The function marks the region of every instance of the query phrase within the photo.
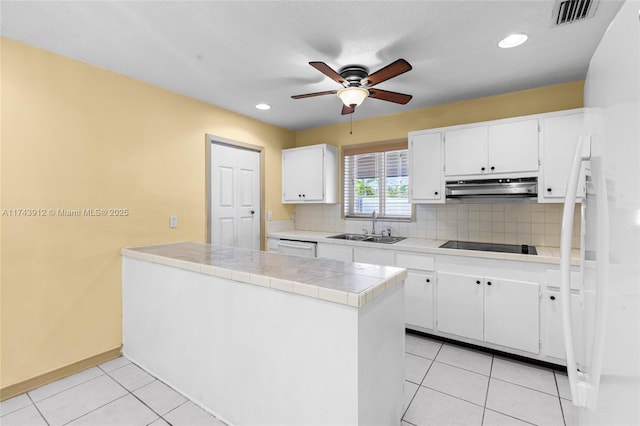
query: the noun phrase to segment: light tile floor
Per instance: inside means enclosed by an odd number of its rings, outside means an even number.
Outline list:
[[[573,426],[578,424],[577,411],[571,402],[567,375],[560,372],[440,341],[407,333],[405,351],[405,411],[402,422],[403,426],[452,425],[478,425],[487,426],[510,425]]]
[[[405,408],[401,426],[454,425],[466,426],[531,425],[577,425],[577,412],[571,403],[567,376],[559,372],[420,336],[407,333],[406,340],[404,400]],[[121,357],[0,403],[0,424],[4,426],[71,425],[101,425],[108,426],[161,425],[190,426],[209,425],[220,426],[224,423],[126,359]]]

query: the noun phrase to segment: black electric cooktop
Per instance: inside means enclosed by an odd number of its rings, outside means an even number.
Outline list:
[[[440,248],[445,248],[469,250],[499,252],[537,255],[536,247],[527,245],[507,244],[486,243],[461,241],[450,240],[440,246]]]

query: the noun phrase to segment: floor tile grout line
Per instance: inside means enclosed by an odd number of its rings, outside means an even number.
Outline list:
[[[30,393],[40,388],[38,388],[25,392],[33,402],[35,405],[37,402],[41,402],[52,397],[60,394],[74,388],[94,380],[106,374],[103,370],[99,369],[104,372],[94,377],[92,377],[84,381],[54,393],[36,401],[31,397]],[[64,380],[65,378],[74,376],[76,374],[59,379]],[[50,384],[55,383],[55,381],[46,385],[40,386],[42,387],[46,386]],[[89,369],[79,372],[87,371]],[[78,374],[80,373],[75,373]]]
[[[419,383],[417,388],[413,396],[407,405],[401,417],[401,421],[403,420],[407,412],[419,390],[422,385],[422,383],[426,377],[426,376],[433,365],[433,364],[443,345],[444,344],[440,344],[440,348],[437,350],[433,360],[429,360],[431,361],[427,370],[420,383]],[[416,383],[414,382],[410,382],[414,384]],[[407,352],[405,351],[405,353],[409,353]],[[405,381],[409,381],[407,380],[405,379]],[[427,359],[429,358],[424,358]]]
[[[524,423],[529,424],[535,426],[539,426],[535,423],[532,423],[532,422],[515,417],[512,415],[501,412],[494,409],[486,408],[485,407],[485,411],[487,410],[492,412],[497,413],[502,415]]]
[[[554,380],[558,394],[558,401],[559,403],[562,416],[564,425],[566,426],[567,425],[567,421],[565,416],[564,409],[562,402],[562,397],[561,399],[560,392],[557,377],[554,371]]]
[[[194,402],[189,399],[186,399],[186,400],[166,413],[165,414],[165,415],[160,417],[170,425],[172,425],[172,423],[163,416],[165,416],[173,412],[182,406],[190,402],[197,406],[197,404],[193,403]],[[219,420],[218,418],[212,415],[215,418]]]
[[[449,363],[436,360],[432,360],[435,362],[446,365],[452,367],[456,368],[469,372],[481,375],[485,377],[490,377],[489,375],[473,370],[471,370],[467,368],[461,367],[457,365],[451,364]]]
[[[116,371],[129,365],[129,364],[133,364],[133,362],[127,358],[123,356],[121,357],[125,359],[129,362],[128,363],[120,366],[109,371],[107,371],[100,365],[96,366],[106,374],[110,373],[111,372]],[[118,359],[117,357],[116,359]]]
[[[34,407],[48,426],[50,425],[49,421],[46,418],[37,405],[31,396],[30,396],[27,391],[25,394],[29,399]]]
[[[478,407],[484,408],[484,406],[480,404],[467,400],[458,396],[453,395],[448,393],[428,386],[423,385],[419,385],[425,388],[439,393],[445,395],[452,397],[457,399],[474,405]]]
[[[130,390],[127,388],[115,378],[108,373],[105,373],[113,380],[127,392],[149,409],[160,418],[166,421],[162,416],[162,415],[157,412],[151,407],[139,398],[134,392],[157,381],[159,381],[164,384],[164,383],[156,377],[150,374],[145,371],[150,377],[154,378],[154,380],[133,390]],[[135,363],[130,363],[139,368]],[[116,369],[112,371],[116,371]],[[156,421],[157,419],[153,420]]]
[[[485,425],[484,424],[485,413],[487,409],[487,405],[489,390],[491,382],[491,378],[493,367],[493,365],[495,358],[492,354],[490,367],[489,371],[489,375],[487,383],[487,387],[485,395],[484,407],[482,416],[481,425]]]
[[[73,422],[106,406],[127,396],[127,394],[124,394],[110,401],[105,403],[100,406],[90,410],[62,424],[62,426],[67,425]]]
[[[507,380],[494,377],[491,377],[492,379],[518,386],[534,391],[553,397],[559,397],[559,395],[555,395],[544,391],[517,383],[512,382]]]

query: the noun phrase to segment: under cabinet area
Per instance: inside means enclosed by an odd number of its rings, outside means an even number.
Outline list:
[[[338,151],[336,147],[326,144],[309,146],[282,150],[282,187],[283,195],[282,202],[291,204],[314,203],[337,203],[338,163]]]
[[[446,131],[444,135],[445,176],[494,175],[498,176],[505,173],[524,173],[528,172],[537,173],[538,169],[538,119],[534,119],[466,127]]]

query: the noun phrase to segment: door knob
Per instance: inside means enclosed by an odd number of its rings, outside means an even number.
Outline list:
[[[253,215],[256,213],[254,212],[256,211],[252,210],[249,212]]]

